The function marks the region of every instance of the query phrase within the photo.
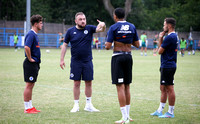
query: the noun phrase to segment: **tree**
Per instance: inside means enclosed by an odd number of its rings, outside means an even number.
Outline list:
[[[113,5],[112,5],[110,0],[103,0],[103,3],[105,8],[108,12],[109,14],[112,18],[113,20],[113,13],[114,9]],[[125,19],[126,19],[128,15],[131,11],[131,7],[132,3],[133,0],[126,0],[125,3],[125,8],[124,6],[125,12]]]

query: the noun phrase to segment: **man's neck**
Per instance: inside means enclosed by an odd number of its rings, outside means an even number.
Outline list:
[[[76,24],[76,28],[80,30],[83,29],[85,28],[82,28],[77,25]]]
[[[169,29],[168,31],[168,35],[169,34],[173,32],[175,32],[175,30],[173,29]]]
[[[32,31],[33,30],[37,33],[38,33],[38,29],[36,27],[32,27]]]

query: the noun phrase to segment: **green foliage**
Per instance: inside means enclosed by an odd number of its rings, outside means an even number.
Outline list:
[[[167,17],[172,17],[176,19],[177,23],[176,30],[181,31],[190,31],[190,27],[192,27],[194,31],[200,31],[200,22],[199,24],[200,16],[200,0],[133,0],[132,6],[132,10],[127,17],[127,21],[134,23],[137,29],[150,30],[162,30],[163,20]],[[44,17],[46,22],[62,23],[64,21],[65,24],[72,25],[74,24],[74,17],[75,13],[79,11],[83,11],[86,15],[88,24],[92,24],[96,25],[97,23],[96,18],[106,22],[107,26],[108,27],[114,23],[114,22],[104,7],[102,0],[31,0],[31,15],[36,14],[40,14]],[[0,0],[0,19],[15,20],[24,20],[26,16],[26,0]],[[121,0],[111,0],[112,5],[116,8],[117,7],[124,7],[125,1]]]

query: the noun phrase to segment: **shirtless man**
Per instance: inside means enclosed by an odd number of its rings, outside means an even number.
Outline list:
[[[132,45],[138,48],[139,46],[139,39],[134,25],[124,20],[125,14],[125,12],[123,8],[116,8],[113,14],[114,19],[116,23],[109,28],[107,41],[105,47],[108,51],[111,47],[114,40],[114,45],[112,59],[111,66],[112,80],[112,84],[115,84],[117,89],[118,97],[119,102],[122,115],[122,119],[118,121],[115,121],[115,123],[121,123],[119,124],[125,123],[129,123],[129,121],[133,121],[133,119],[131,119],[129,115],[130,105],[130,88],[129,86],[132,81],[132,66],[133,62],[131,52],[131,47]]]

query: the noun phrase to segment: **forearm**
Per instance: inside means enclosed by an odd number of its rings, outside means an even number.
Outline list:
[[[158,47],[159,49],[163,41],[163,37],[160,37],[159,40],[158,45]]]
[[[139,41],[135,41],[131,44],[137,48],[139,48]]]
[[[64,61],[64,57],[66,53],[67,44],[65,43],[64,43],[61,49],[61,54],[60,61]]]

